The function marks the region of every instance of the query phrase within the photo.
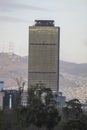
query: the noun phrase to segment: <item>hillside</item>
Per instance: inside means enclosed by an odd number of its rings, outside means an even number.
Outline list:
[[[80,64],[71,63],[62,61],[60,61],[60,78],[59,82],[60,81],[59,83],[60,91],[62,91],[64,95],[70,99],[73,98],[77,98],[83,100],[81,99],[85,100],[83,99],[87,98],[87,65],[86,63]]]
[[[28,73],[27,74],[28,66],[28,62],[27,57],[22,57],[14,54],[10,55],[7,53],[0,53],[0,80],[3,80],[5,83],[5,88],[10,88],[17,87],[16,78],[18,78],[22,77],[24,81],[27,81]]]
[[[60,61],[60,70],[59,87],[60,88],[59,90],[63,92],[63,96],[64,94],[67,98],[71,99],[69,98],[76,98],[76,97],[80,99],[85,99],[86,96],[87,98],[87,65],[86,63],[82,64],[78,64],[66,62],[64,61]],[[17,83],[16,83],[15,79],[18,78],[22,77],[24,81],[27,81],[28,77],[28,58],[27,56],[23,57],[19,56],[15,54],[10,55],[7,53],[0,53],[0,80],[3,80],[5,83],[5,88],[12,88],[17,87]]]

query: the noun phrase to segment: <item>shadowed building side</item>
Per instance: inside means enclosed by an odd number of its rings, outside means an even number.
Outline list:
[[[55,26],[54,25],[54,21],[52,20],[36,20],[34,26],[30,26],[29,29],[29,65],[28,69],[29,77],[29,86],[38,83],[40,80],[43,83],[45,83],[47,87],[51,88],[53,90],[58,91],[59,87],[59,46],[60,28]]]

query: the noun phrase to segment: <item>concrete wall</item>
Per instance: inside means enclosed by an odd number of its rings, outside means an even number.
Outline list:
[[[0,92],[0,110],[4,109],[3,108],[3,100],[4,92]]]
[[[59,68],[59,42],[60,28],[58,27],[48,27],[34,26],[30,26],[29,29],[29,85],[32,85],[39,82],[40,81],[42,81],[42,83],[45,83],[47,87],[49,87],[53,90],[57,90],[58,86],[58,82]]]

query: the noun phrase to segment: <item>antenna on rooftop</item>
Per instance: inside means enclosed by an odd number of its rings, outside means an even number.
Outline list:
[[[15,54],[14,53],[14,43],[13,42],[9,42],[9,55]]]
[[[2,50],[1,51],[2,53],[5,52],[5,44],[4,41],[1,48]]]

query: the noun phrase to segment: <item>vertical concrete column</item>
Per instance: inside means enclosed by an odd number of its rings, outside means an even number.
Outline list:
[[[9,98],[9,109],[13,108],[12,107],[12,95],[10,93]]]

